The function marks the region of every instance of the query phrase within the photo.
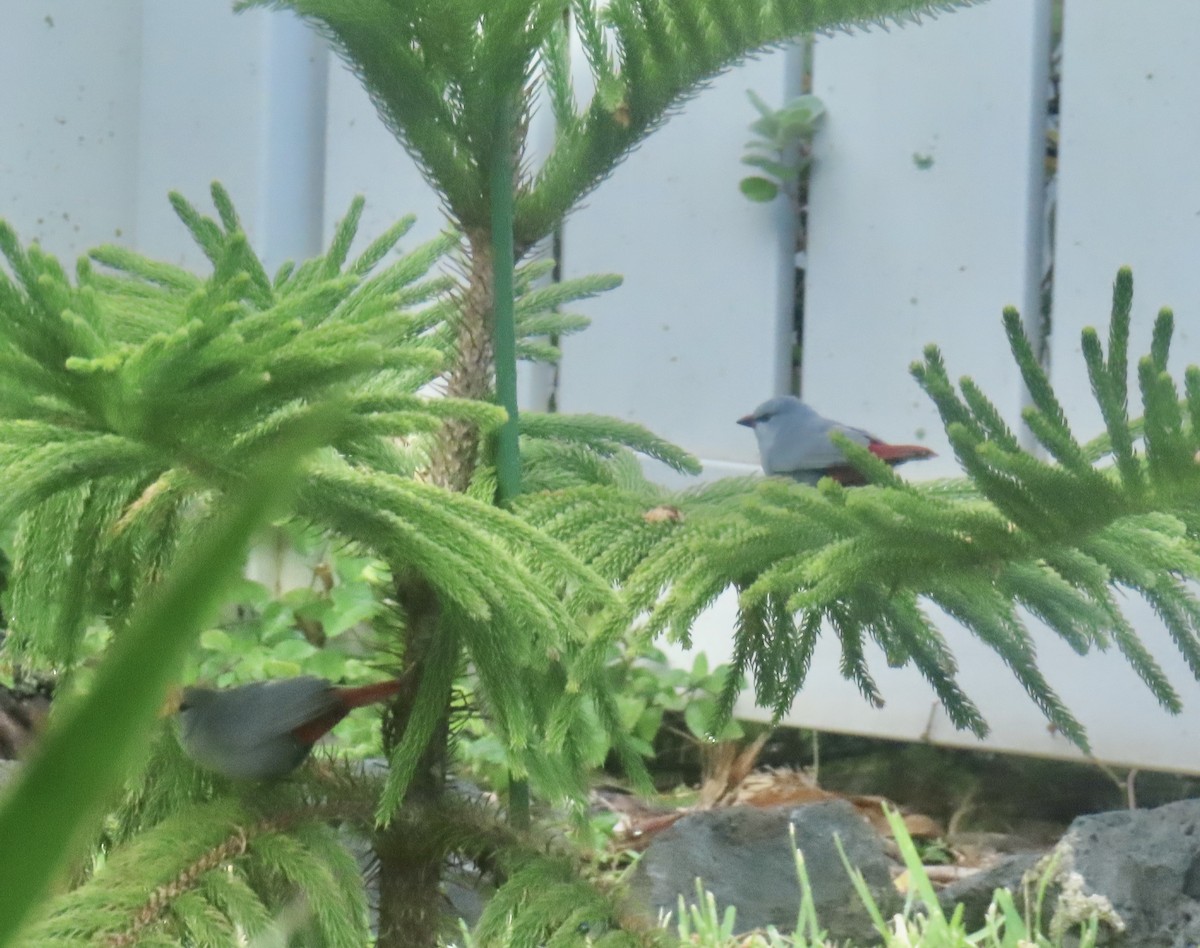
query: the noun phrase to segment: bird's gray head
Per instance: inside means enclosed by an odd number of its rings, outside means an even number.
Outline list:
[[[770,423],[773,418],[785,418],[801,420],[813,417],[817,417],[816,412],[795,396],[789,395],[784,395],[772,398],[762,403],[750,414],[738,419],[738,424],[757,429],[760,424]]]
[[[216,700],[218,694],[214,689],[198,686],[192,686],[183,689],[177,709],[181,727],[185,732],[189,731],[200,714]]]
[[[831,465],[844,462],[844,455],[830,441],[829,432],[835,425],[793,395],[783,395],[765,401],[751,414],[739,419],[738,423],[751,428],[755,433],[763,472],[769,475],[788,475],[809,483],[816,483],[822,471]]]

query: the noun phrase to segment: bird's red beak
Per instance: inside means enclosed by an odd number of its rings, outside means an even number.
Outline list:
[[[754,429],[756,425],[756,418],[752,415],[747,415],[737,420],[737,424]]]

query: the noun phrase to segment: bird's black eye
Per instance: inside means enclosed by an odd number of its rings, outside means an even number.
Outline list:
[[[178,707],[178,711],[182,712],[187,710],[191,707],[187,702],[181,702]]]
[[[768,412],[755,416],[755,422],[764,422],[768,420],[773,417],[773,413]]]

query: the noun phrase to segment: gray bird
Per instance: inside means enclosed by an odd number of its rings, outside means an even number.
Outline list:
[[[384,700],[398,692],[402,684],[396,680],[350,688],[337,688],[325,679],[305,676],[266,682],[258,682],[227,689],[192,687],[184,689],[179,706],[179,740],[186,753],[201,766],[235,779],[250,780],[282,777],[298,767],[310,752],[314,744],[354,708]]]
[[[737,423],[753,429],[758,445],[761,465],[766,474],[789,476],[800,482],[815,485],[821,477],[828,476],[847,486],[855,486],[867,483],[862,475],[846,461],[845,455],[832,441],[831,434],[836,431],[851,441],[864,446],[873,454],[893,466],[911,460],[932,457],[935,453],[925,446],[888,444],[861,429],[850,427],[823,417],[795,396],[787,395],[773,398],[761,404],[754,412],[739,419]]]

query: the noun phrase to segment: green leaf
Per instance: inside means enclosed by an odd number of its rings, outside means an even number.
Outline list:
[[[267,678],[286,678],[298,676],[303,671],[303,667],[299,662],[282,660],[272,657],[266,657],[262,664],[263,676]]]
[[[278,661],[301,663],[312,656],[317,650],[312,644],[302,638],[295,638],[278,643],[271,648],[271,658]]]
[[[663,711],[662,707],[645,707],[633,726],[632,730],[635,736],[648,742],[652,741],[658,733],[662,725]]]
[[[705,700],[694,700],[689,702],[684,711],[685,722],[690,732],[696,737],[702,740],[706,740],[711,736],[709,730],[713,721],[713,711],[716,705],[712,702]]]
[[[739,187],[744,196],[755,202],[766,203],[775,199],[779,193],[779,188],[777,184],[765,178],[757,176],[752,176],[741,179]]]
[[[199,643],[203,648],[224,653],[232,651],[233,641],[230,635],[222,629],[213,628],[206,630],[200,634]]]

